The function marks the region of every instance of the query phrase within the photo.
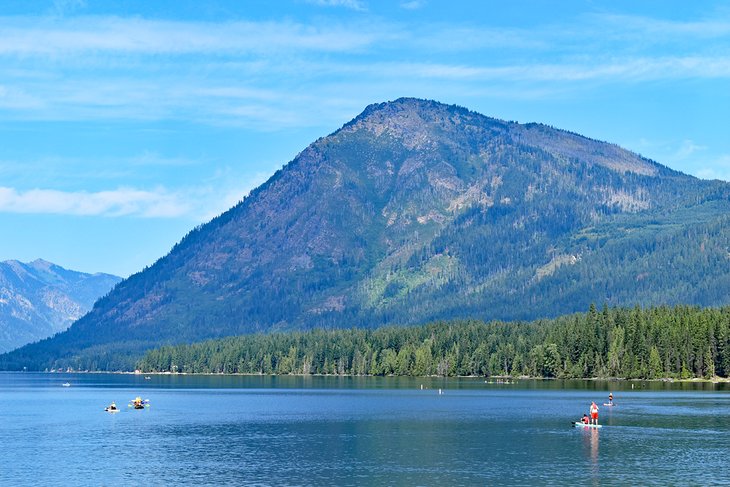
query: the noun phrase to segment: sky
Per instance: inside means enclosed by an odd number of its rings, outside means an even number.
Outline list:
[[[313,141],[340,128],[370,104],[411,96],[464,106],[488,116],[525,123],[538,122],[616,144],[682,172],[702,178],[730,180],[730,4],[720,1],[586,1],[287,0],[267,1],[199,0],[2,0],[0,10],[0,260],[48,260],[70,269],[130,276],[164,256],[188,231],[230,208]]]

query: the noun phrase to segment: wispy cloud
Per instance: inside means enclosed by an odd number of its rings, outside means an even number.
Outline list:
[[[88,5],[85,0],[53,0],[53,6],[51,12],[56,15],[64,15],[84,8]]]
[[[135,156],[129,158],[129,164],[135,166],[157,166],[180,167],[191,166],[200,164],[200,162],[192,159],[177,157],[167,157],[153,151],[145,151]]]
[[[236,174],[229,168],[223,168],[193,187],[181,187],[171,191],[163,187],[147,190],[125,187],[109,190],[92,192],[88,191],[65,191],[54,189],[42,189],[20,190],[10,187],[0,187],[0,213],[70,215],[79,216],[157,218],[183,218],[198,222],[204,222],[230,208],[240,201],[253,189],[266,181],[271,174],[264,172],[258,172],[246,175]],[[160,163],[155,155],[153,163]]]
[[[677,161],[686,159],[693,156],[699,152],[705,151],[707,148],[706,146],[698,145],[693,140],[685,139],[682,143],[678,150],[671,156],[671,161]]]
[[[411,0],[409,1],[403,1],[400,3],[400,7],[407,10],[416,10],[421,8],[425,6],[425,0]]]
[[[6,119],[41,120],[150,120],[181,119],[216,125],[237,125],[264,130],[296,126],[309,126],[331,120],[340,120],[341,111],[332,112],[323,100],[339,97],[351,100],[350,107],[361,107],[374,100],[387,99],[394,94],[414,94],[415,88],[434,97],[457,82],[461,92],[497,90],[507,97],[510,91],[521,100],[526,92],[565,90],[571,85],[644,83],[648,81],[698,79],[717,80],[730,78],[730,57],[663,57],[659,58],[630,58],[559,63],[486,65],[419,62],[367,62],[355,60],[321,60],[282,62],[270,68],[277,79],[264,86],[257,71],[238,66],[234,68],[212,64],[203,73],[162,70],[153,78],[141,75],[135,79],[119,73],[89,73],[88,77],[63,80],[9,79],[14,85],[0,85],[0,110]],[[217,73],[212,83],[207,72]]]
[[[730,154],[726,154],[709,161],[704,161],[703,167],[695,172],[695,176],[705,179],[717,179],[726,181],[730,181]]]
[[[365,2],[361,0],[305,0],[310,4],[319,6],[324,7],[342,7],[358,11],[366,11],[367,7]]]
[[[491,66],[441,64],[435,63],[417,63],[382,65],[396,72],[404,70],[415,76],[427,78],[463,80],[540,81],[577,81],[596,80],[629,82],[634,81],[661,79],[694,78],[730,78],[730,57],[709,58],[703,57],[662,57],[658,58],[637,58],[613,59],[604,61],[598,60],[582,63],[566,63],[519,65]]]
[[[606,31],[608,36],[640,36],[654,42],[670,40],[675,41],[679,38],[686,40],[690,38],[701,39],[718,38],[730,36],[730,21],[720,18],[709,18],[697,20],[670,20],[633,15],[607,14],[591,16],[596,23],[612,27]]]
[[[223,168],[205,182],[206,186],[197,191],[205,195],[203,199],[206,203],[198,207],[194,215],[195,220],[203,222],[208,221],[234,206],[250,193],[254,189],[262,184],[271,177],[271,173],[261,171],[241,177],[234,175],[230,168]]]
[[[36,110],[43,107],[43,101],[38,97],[28,92],[23,87],[0,85],[0,109],[27,110],[27,109]]]
[[[107,52],[154,54],[175,54],[208,53],[218,56],[235,53],[265,53],[275,51],[297,52],[311,50],[323,52],[340,52],[363,48],[382,38],[383,33],[373,26],[369,29],[353,29],[349,26],[333,24],[317,25],[284,21],[258,22],[193,22],[111,17],[97,17],[86,16],[66,19],[42,19],[23,17],[0,17],[0,55],[36,55],[57,56],[72,53]]]
[[[176,195],[161,191],[146,191],[129,188],[95,192],[68,192],[46,189],[36,189],[25,191],[19,191],[13,188],[0,187],[0,212],[15,213],[53,214],[95,216],[132,216],[169,218],[183,216],[190,211],[190,206]]]
[[[61,56],[76,53],[209,54],[217,56],[279,52],[297,53],[309,51],[343,53],[367,48],[404,49],[421,46],[442,50],[471,51],[487,48],[534,49],[550,49],[553,54],[570,51],[591,49],[609,40],[624,41],[624,45],[609,44],[612,49],[620,48],[634,53],[644,45],[636,42],[638,36],[648,43],[671,41],[678,44],[711,38],[728,38],[730,34],[730,20],[714,19],[681,22],[635,16],[602,14],[584,16],[584,24],[547,24],[528,29],[475,25],[471,23],[452,24],[428,23],[405,24],[401,22],[363,18],[346,20],[323,19],[308,22],[287,20],[271,21],[221,21],[217,22],[168,20],[107,16],[42,17],[0,16],[0,55],[32,55]],[[360,0],[307,0],[311,4],[329,7],[343,7],[364,11],[368,6]],[[399,3],[402,9],[416,9],[425,6],[424,0],[410,0]],[[73,0],[62,3],[77,4]]]
[[[637,148],[641,152],[651,154],[651,158],[673,168],[681,168],[682,172],[704,179],[717,179],[730,181],[730,154],[717,153],[714,147],[700,143],[691,139],[679,139],[675,140],[663,139],[648,140],[643,138],[638,141]]]
[[[659,80],[707,79],[730,79],[730,57],[727,50],[699,48],[681,53],[642,51],[639,43],[627,42],[607,53],[592,46],[607,28],[617,37],[649,29],[676,33],[680,39],[700,36],[703,25],[720,37],[726,30],[724,21],[682,23],[606,15],[589,17],[588,27],[541,26],[533,30],[430,23],[403,24],[396,21],[348,20],[202,22],[83,16],[59,18],[0,17],[0,111],[6,119],[37,120],[183,120],[215,125],[236,125],[264,130],[337,121],[342,111],[333,111],[321,100],[348,99],[354,108],[397,95],[421,93],[433,98],[442,98],[457,86],[460,93],[498,93],[506,98],[525,99],[525,93],[550,93],[603,84],[627,84]],[[363,2],[323,2],[330,6],[363,7]],[[627,20],[628,26],[622,31],[617,20]]]

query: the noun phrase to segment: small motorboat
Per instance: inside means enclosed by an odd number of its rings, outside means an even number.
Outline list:
[[[72,385],[68,382],[66,382],[61,385],[64,387],[69,387]]]
[[[119,407],[118,409],[115,403],[110,404],[112,405],[106,407],[104,410],[106,412],[112,413],[116,413],[120,411]]]

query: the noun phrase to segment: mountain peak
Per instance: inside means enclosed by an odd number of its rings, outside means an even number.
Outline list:
[[[91,308],[95,300],[122,279],[109,275],[91,275],[65,269],[41,258],[25,264],[15,260],[0,262],[0,351],[5,351],[46,337],[64,330]]]
[[[342,128],[345,133],[363,129],[371,132],[377,136],[385,135],[396,138],[407,147],[413,149],[427,149],[437,143],[435,139],[434,127],[439,126],[451,128],[466,123],[473,122],[473,117],[478,116],[484,121],[489,120],[496,123],[504,123],[469,111],[464,108],[454,105],[449,105],[430,100],[403,97],[393,101],[369,105],[361,114]]]
[[[65,270],[64,268],[53,263],[45,260],[41,258],[38,258],[29,263],[28,265],[33,268],[40,271],[52,272],[56,269]]]
[[[363,112],[341,129],[344,133],[366,130],[376,135],[393,137],[409,149],[430,150],[441,144],[450,145],[465,143],[465,136],[480,137],[484,140],[500,136],[504,143],[519,144],[529,148],[544,151],[567,162],[576,162],[601,166],[620,173],[633,173],[646,176],[669,175],[684,176],[661,165],[615,145],[593,139],[571,132],[536,123],[519,124],[486,116],[457,105],[449,105],[431,100],[404,97],[391,101],[369,105]]]
[[[722,238],[723,219],[730,211],[727,185],[705,182],[677,173],[614,145],[546,126],[500,121],[460,107],[414,97],[371,105],[341,129],[314,142],[236,207],[193,231],[155,264],[121,283],[64,334],[15,353],[16,359],[31,354],[48,366],[64,354],[64,364],[104,364],[95,354],[102,350],[110,364],[150,346],[252,332],[317,327],[377,326],[387,323],[416,323],[443,318],[526,319],[584,310],[593,302],[616,304],[654,303],[661,292],[685,303],[719,304],[730,295],[723,272],[727,253]],[[701,259],[686,259],[687,249],[696,248],[695,235],[703,235]]]

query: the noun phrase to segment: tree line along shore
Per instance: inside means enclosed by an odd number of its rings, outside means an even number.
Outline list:
[[[687,306],[670,306],[598,309],[592,304],[587,312],[550,319],[527,322],[485,322],[477,320],[440,321],[421,326],[392,326],[373,329],[315,329],[308,331],[235,336],[187,345],[166,346],[148,351],[137,364],[138,370],[153,373],[295,374],[377,376],[517,376],[555,378],[698,379],[727,378],[730,373],[730,307],[706,308]]]

